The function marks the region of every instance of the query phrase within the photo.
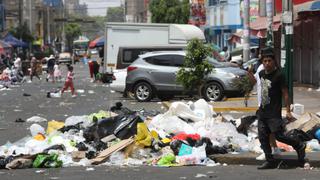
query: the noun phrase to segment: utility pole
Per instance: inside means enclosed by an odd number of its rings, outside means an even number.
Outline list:
[[[273,8],[274,10],[273,5],[273,0],[266,0],[266,7],[267,21],[268,25],[267,26],[267,40],[266,45],[272,47],[273,47],[273,41],[274,43],[273,38],[273,13],[274,15]]]
[[[259,16],[262,17],[266,17],[266,0],[259,0]]]
[[[250,0],[245,0],[243,1],[244,11],[244,16],[243,39],[244,40],[243,45],[243,62],[247,62],[249,60],[250,50],[250,11]]]
[[[50,31],[50,6],[47,6],[47,26],[48,40],[48,44],[51,44]]]
[[[19,30],[20,28],[19,37],[20,41],[22,38],[22,0],[19,0],[18,3],[18,9],[19,13],[18,11],[19,21]]]
[[[282,0],[282,26],[281,47],[281,68],[285,68],[283,70],[288,84],[290,103],[293,103],[293,7],[292,0]]]
[[[64,52],[65,50],[65,25],[64,21],[62,23],[62,33],[61,48],[61,52]],[[62,14],[63,18],[62,16],[63,19],[65,18],[65,9],[66,3],[65,5],[65,0],[63,0],[63,10]]]

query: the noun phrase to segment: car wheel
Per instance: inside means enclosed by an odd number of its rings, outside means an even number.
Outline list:
[[[145,82],[141,82],[137,84],[134,89],[134,96],[137,101],[141,102],[145,102],[150,101],[153,95],[153,92],[152,87],[147,83]]]
[[[224,95],[223,89],[219,83],[215,82],[211,82],[207,84],[206,83],[203,94],[204,98],[208,101],[218,101],[222,99],[223,97],[223,93]]]

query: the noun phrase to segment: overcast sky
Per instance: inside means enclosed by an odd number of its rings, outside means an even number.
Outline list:
[[[104,16],[106,15],[106,11],[107,7],[116,7],[121,5],[120,0],[80,0],[80,4],[85,3],[88,5],[88,12],[90,16],[98,16],[96,15]]]

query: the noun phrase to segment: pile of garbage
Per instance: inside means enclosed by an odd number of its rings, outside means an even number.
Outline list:
[[[14,169],[23,168],[52,168],[74,166],[85,166],[101,164],[108,165],[121,165],[134,166],[141,165],[164,166],[202,165],[213,166],[218,165],[210,157],[216,154],[251,152],[261,152],[260,145],[257,139],[257,129],[254,115],[240,119],[234,119],[230,116],[222,116],[214,112],[212,106],[205,101],[201,99],[193,103],[177,102],[172,103],[168,111],[163,114],[157,112],[133,111],[127,108],[123,107],[121,103],[117,103],[107,111],[101,111],[89,115],[68,117],[64,122],[56,121],[49,121],[46,129],[36,122],[48,121],[44,118],[33,116],[25,121],[35,123],[30,126],[30,135],[14,143],[9,142],[0,147],[0,168]],[[320,150],[319,146],[314,145],[314,149]]]

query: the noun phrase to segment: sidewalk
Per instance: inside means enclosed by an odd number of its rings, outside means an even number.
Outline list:
[[[232,113],[232,111],[236,111],[242,115],[250,113],[250,114],[254,114],[257,108],[257,99],[256,95],[252,95],[248,101],[248,107],[245,107],[244,98],[229,98],[224,101],[218,102],[213,103],[214,110],[217,112]],[[319,89],[314,89],[303,87],[294,87],[294,103],[298,103],[304,105],[304,112],[311,112],[315,113],[320,112],[320,93]],[[210,157],[212,159],[222,164],[224,163],[230,164],[257,165],[255,166],[261,165],[264,161],[255,160],[259,154],[249,153],[242,153],[240,154],[224,154],[214,155]],[[280,161],[278,162],[282,161],[282,168],[294,168],[298,166],[297,156],[295,152],[285,152],[275,158]],[[306,152],[306,160],[310,163],[311,167],[320,167],[320,152]]]

